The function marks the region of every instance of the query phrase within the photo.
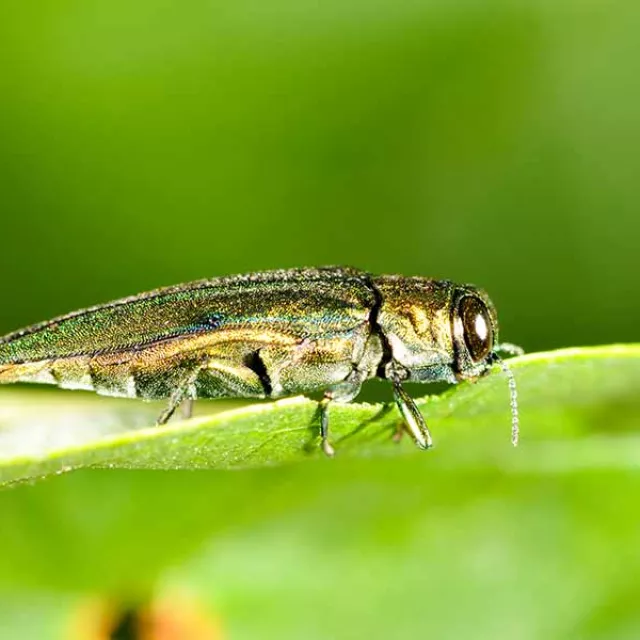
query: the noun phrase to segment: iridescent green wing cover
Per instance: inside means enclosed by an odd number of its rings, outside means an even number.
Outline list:
[[[285,270],[199,281],[183,285],[161,289],[70,314],[9,335],[0,340],[0,364],[12,364],[141,350],[161,342],[240,327],[271,332],[284,332],[290,337],[307,338],[345,334],[365,322],[375,301],[373,293],[367,284],[369,276],[357,270],[336,268]]]

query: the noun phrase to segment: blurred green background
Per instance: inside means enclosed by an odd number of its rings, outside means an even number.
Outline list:
[[[279,267],[346,263],[376,272],[429,275],[476,283],[489,291],[499,310],[504,338],[530,350],[638,340],[638,179],[640,168],[640,3],[573,0],[492,1],[330,0],[148,1],[40,0],[0,5],[0,271],[0,333],[91,304],[190,279]],[[510,480],[489,469],[472,478],[441,472],[437,487],[419,485],[425,461],[361,463],[242,474],[90,471],[0,493],[0,588],[0,638],[59,638],[78,602],[93,594],[143,592],[167,567],[214,609],[221,608],[233,638],[407,637],[429,628],[435,637],[530,638],[638,637],[638,621],[623,605],[637,598],[637,585],[613,578],[615,589],[601,592],[592,570],[604,581],[614,574],[609,524],[619,545],[632,544],[639,522],[618,515],[634,511],[637,479],[623,474]],[[606,505],[617,490],[618,519]],[[640,567],[639,557],[622,555],[629,567]]]
[[[189,279],[269,268],[325,264],[349,264],[377,272],[431,275],[476,283],[490,291],[499,309],[505,337],[531,350],[636,339],[640,302],[636,286],[640,221],[636,208],[640,162],[639,6],[634,2],[436,2],[371,0],[191,2],[159,1],[113,2],[41,0],[35,3],[5,2],[0,10],[0,178],[2,223],[2,332],[86,305]]]

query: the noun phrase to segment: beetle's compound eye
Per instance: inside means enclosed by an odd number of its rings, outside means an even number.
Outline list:
[[[492,323],[489,311],[484,303],[478,298],[474,296],[466,296],[461,299],[459,307],[459,315],[462,321],[464,341],[469,352],[471,359],[476,363],[484,360],[491,351],[493,347],[493,330]]]

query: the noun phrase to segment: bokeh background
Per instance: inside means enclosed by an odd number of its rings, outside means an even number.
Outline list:
[[[488,290],[499,310],[503,338],[533,351],[573,345],[638,341],[640,120],[640,4],[631,0],[420,1],[416,0],[134,0],[38,0],[0,5],[0,333],[91,304],[190,279],[273,268],[344,263],[377,272],[429,275],[478,284]],[[89,471],[0,495],[0,638],[59,638],[88,597],[133,590],[169,565],[202,606],[222,611],[232,637],[412,637],[428,628],[437,637],[602,637],[621,624],[619,637],[637,637],[638,621],[622,603],[637,602],[637,585],[622,581],[615,590],[600,593],[590,571],[611,577],[610,532],[601,528],[615,520],[617,546],[632,545],[637,527],[619,514],[634,509],[632,485],[601,476],[504,485],[491,471],[479,478],[440,475],[438,490],[414,483],[421,467],[368,466],[336,467],[325,491],[326,467],[233,475]],[[583,528],[590,533],[576,544],[573,533]]]
[[[0,331],[6,331],[83,306],[191,279],[270,268],[345,263],[373,271],[429,275],[476,283],[489,291],[499,308],[504,337],[531,350],[637,339],[640,218],[637,211],[640,164],[640,9],[635,2],[532,1],[434,2],[407,0],[330,0],[324,3],[279,0],[119,2],[41,0],[35,3],[5,3],[0,10],[0,177],[2,229]]]

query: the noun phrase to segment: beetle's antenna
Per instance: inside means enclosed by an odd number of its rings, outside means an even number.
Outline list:
[[[504,353],[508,355],[515,356],[521,356],[525,353],[523,348],[517,345],[510,343],[502,343],[495,345],[493,351],[495,356],[498,353]]]
[[[519,423],[518,400],[515,376],[504,360],[501,359],[494,351],[492,360],[498,364],[508,379],[510,395],[510,405],[512,417],[512,421],[511,440],[514,447],[518,445],[519,439]]]

